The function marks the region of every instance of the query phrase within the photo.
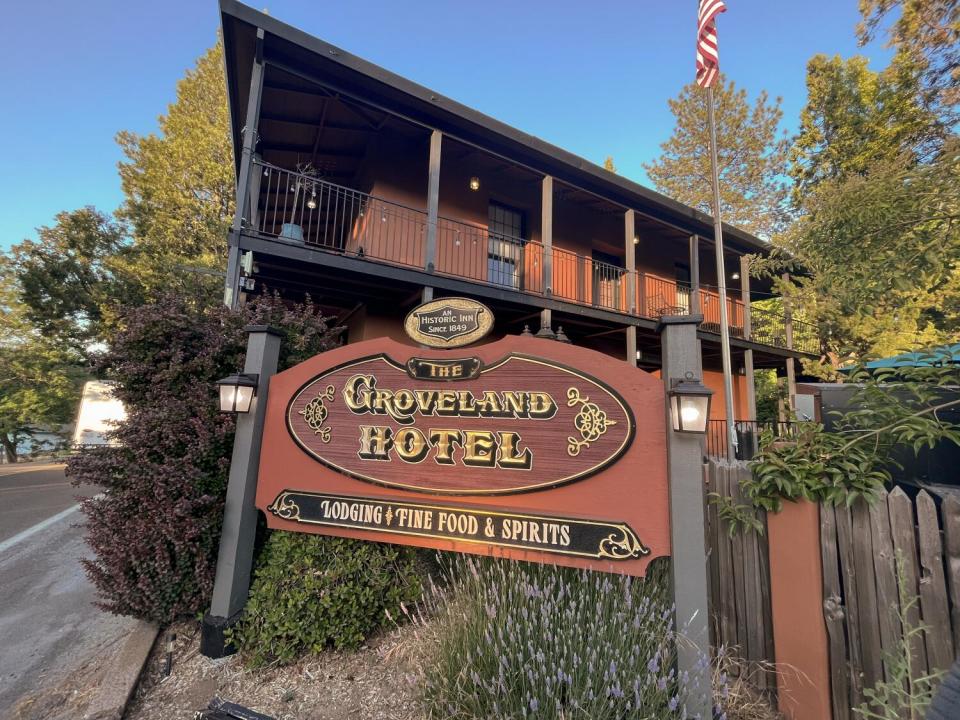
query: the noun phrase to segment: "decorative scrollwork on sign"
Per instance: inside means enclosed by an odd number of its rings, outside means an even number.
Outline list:
[[[598,557],[620,560],[636,558],[649,554],[650,550],[646,547],[642,543],[629,527],[621,526],[616,532],[601,540],[599,550]]]
[[[581,437],[578,439],[572,436],[567,437],[567,451],[570,456],[578,456],[582,448],[589,448],[591,444],[604,435],[609,427],[618,423],[607,418],[607,413],[596,404],[591,402],[589,396],[581,396],[579,389],[571,386],[567,391],[567,406],[572,407],[580,403],[581,407],[574,420],[574,424]]]
[[[274,514],[283,519],[295,521],[300,521],[300,506],[291,498],[287,492],[282,492],[267,509]]]
[[[328,416],[329,412],[324,401],[333,401],[335,396],[335,387],[328,384],[324,391],[308,402],[304,408],[298,412],[303,416],[306,423],[320,438],[322,442],[326,443],[330,442],[331,432],[330,426],[324,427],[323,425]]]

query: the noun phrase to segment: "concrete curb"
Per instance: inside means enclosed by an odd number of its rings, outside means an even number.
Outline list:
[[[83,720],[121,720],[127,705],[136,687],[150,654],[159,631],[156,625],[140,620],[137,625],[127,637],[120,649],[108,662],[102,683],[89,705]]]

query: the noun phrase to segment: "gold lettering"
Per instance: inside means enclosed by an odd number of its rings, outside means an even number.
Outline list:
[[[394,444],[397,454],[402,460],[412,463],[418,463],[423,461],[427,454],[429,448],[422,432],[416,428],[411,427],[398,430],[394,437]]]
[[[529,416],[534,419],[548,419],[553,417],[557,411],[557,406],[551,395],[545,392],[531,392],[529,395]]]
[[[459,391],[456,393],[458,404],[458,416],[477,416],[479,412],[472,394],[468,391]]]
[[[479,401],[479,414],[485,417],[509,417],[509,413],[504,413],[500,398],[496,392],[490,391],[485,391],[482,400]]]
[[[456,415],[456,393],[449,391],[442,391],[438,393],[436,408],[436,415],[446,416]]]
[[[420,411],[423,415],[432,415],[437,401],[438,391],[433,391],[417,390],[414,391]]]
[[[377,426],[360,426],[361,431],[359,457],[369,460],[389,460],[389,454],[394,442],[392,438],[392,431],[389,427]]]
[[[456,446],[463,443],[463,439],[462,433],[458,430],[452,429],[434,429],[430,428],[429,433],[431,443],[436,449],[435,461],[439,464],[450,465],[454,465],[453,452]]]
[[[513,431],[507,432],[502,431],[499,433],[500,445],[500,449],[498,463],[501,467],[507,468],[526,469],[530,469],[532,465],[532,454],[529,448],[525,448],[520,452],[519,445],[521,438],[519,434]]]
[[[413,393],[409,390],[401,389],[394,394],[393,401],[393,406],[396,414],[409,416],[416,411],[416,399]]]
[[[503,391],[503,408],[510,416],[522,418],[527,416],[527,410],[525,401],[526,393],[518,391]]]
[[[369,401],[371,384],[375,387],[375,378],[359,375],[355,375],[347,381],[342,392],[343,398],[345,403],[350,410],[356,413],[364,413],[369,411]]]
[[[495,443],[493,433],[489,431],[466,430],[464,434],[464,450],[463,463],[470,466],[483,467],[494,467],[496,463]]]

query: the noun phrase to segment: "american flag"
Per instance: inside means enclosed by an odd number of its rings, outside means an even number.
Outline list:
[[[698,35],[696,59],[696,81],[699,86],[705,88],[711,87],[719,72],[719,64],[716,22],[716,16],[726,10],[723,0],[700,0],[698,16]]]

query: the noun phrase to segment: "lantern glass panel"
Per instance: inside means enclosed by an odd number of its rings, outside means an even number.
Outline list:
[[[238,386],[236,389],[236,403],[234,409],[235,412],[241,413],[245,413],[249,412],[254,393],[254,387],[248,386]]]
[[[235,411],[237,400],[237,393],[238,387],[235,385],[219,385],[220,403],[220,408],[221,412],[231,413]]]

